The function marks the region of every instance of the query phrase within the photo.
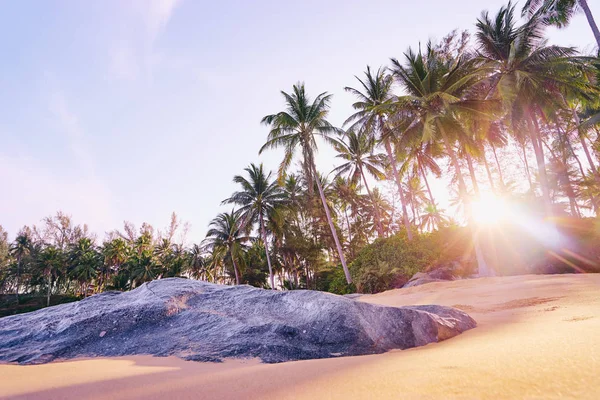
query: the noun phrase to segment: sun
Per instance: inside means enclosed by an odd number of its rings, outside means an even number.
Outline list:
[[[491,225],[496,224],[504,220],[510,216],[510,211],[508,206],[502,199],[491,194],[483,194],[477,199],[471,202],[471,215],[475,223],[482,225]]]

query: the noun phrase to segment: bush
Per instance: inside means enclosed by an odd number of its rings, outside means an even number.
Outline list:
[[[379,239],[362,249],[349,267],[358,292],[363,293],[375,293],[402,286],[416,273],[430,269],[434,266],[460,260],[461,264],[471,265],[470,244],[469,236],[465,228],[455,227],[448,227],[432,233],[422,234],[415,234],[412,241],[408,241],[406,233],[401,232],[391,237]]]
[[[317,290],[325,291],[336,294],[342,295],[354,293],[356,292],[356,286],[353,284],[348,284],[345,277],[342,266],[340,265],[333,268],[322,271],[318,274],[317,285]]]

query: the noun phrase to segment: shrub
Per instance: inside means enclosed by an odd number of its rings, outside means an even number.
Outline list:
[[[401,232],[388,238],[379,239],[364,248],[352,262],[350,266],[350,271],[358,293],[375,293],[394,288],[400,287],[416,273],[426,270],[434,266],[458,260],[463,264],[471,268],[470,242],[468,233],[464,228],[456,227],[448,227],[432,233],[414,235],[413,241],[408,241],[405,233]]]

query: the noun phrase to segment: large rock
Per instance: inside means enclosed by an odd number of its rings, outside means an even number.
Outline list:
[[[322,292],[310,291],[295,291],[277,292],[246,286],[225,286],[177,278],[152,281],[130,292],[107,292],[76,302],[0,319],[0,360],[23,363],[42,363],[62,358],[148,354],[159,356],[174,355],[188,360],[217,361],[229,357],[258,357],[268,363],[292,360],[379,353],[392,349],[404,349],[444,340],[476,326],[474,320],[459,310],[435,305],[396,308],[373,305]]]

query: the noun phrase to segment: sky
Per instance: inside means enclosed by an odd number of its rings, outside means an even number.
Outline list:
[[[337,0],[269,1],[133,0],[75,1],[0,0],[0,223],[12,238],[23,225],[39,224],[41,219],[60,210],[71,215],[77,224],[86,223],[101,239],[107,231],[122,227],[125,219],[139,226],[144,221],[160,229],[168,225],[172,211],[191,224],[188,240],[200,242],[211,219],[225,208],[219,204],[237,188],[231,179],[250,163],[264,163],[266,168],[275,170],[283,153],[275,151],[257,155],[269,129],[259,123],[262,117],[284,108],[280,90],[290,91],[293,84],[302,80],[312,98],[325,90],[333,94],[330,122],[339,127],[351,112],[352,96],[342,88],[358,84],[353,76],[362,74],[367,66],[387,65],[390,57],[400,58],[409,45],[415,47],[429,39],[438,40],[455,28],[473,30],[476,19],[485,8],[494,14],[505,0],[422,1],[374,0],[369,1]],[[548,30],[550,42],[591,51],[594,39],[584,16],[578,15],[567,30]],[[332,150],[322,149],[317,160],[319,170],[329,172],[335,164]],[[600,17],[600,0],[588,1],[593,12]],[[446,190],[438,183],[435,190]]]

